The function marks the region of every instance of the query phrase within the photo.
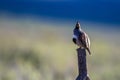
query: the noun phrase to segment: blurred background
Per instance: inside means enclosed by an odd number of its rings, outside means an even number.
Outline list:
[[[92,80],[120,80],[120,23],[120,1],[118,0],[62,0],[0,0],[0,80],[75,80],[78,75],[77,56],[76,50],[77,46],[72,43],[72,31],[75,26],[76,22],[79,21],[83,30],[89,35],[91,42],[91,48],[92,56],[87,55],[88,74]]]

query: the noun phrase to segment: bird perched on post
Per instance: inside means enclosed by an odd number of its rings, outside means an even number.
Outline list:
[[[82,48],[86,49],[89,53],[90,54],[91,54],[90,49],[90,40],[87,34],[82,30],[79,22],[77,22],[75,27],[73,31],[73,42],[81,48]]]

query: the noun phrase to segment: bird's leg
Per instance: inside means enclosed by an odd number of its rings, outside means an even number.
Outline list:
[[[81,49],[80,45],[79,48]]]

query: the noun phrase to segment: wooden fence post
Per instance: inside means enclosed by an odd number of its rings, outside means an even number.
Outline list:
[[[78,80],[90,80],[88,76],[87,75],[87,70],[86,57],[86,50],[81,48],[78,48],[77,50],[78,62],[78,66],[79,74],[77,78],[75,79]]]

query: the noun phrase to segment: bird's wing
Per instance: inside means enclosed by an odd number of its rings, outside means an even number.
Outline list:
[[[81,40],[82,43],[84,47],[85,47],[89,48],[90,46],[90,40],[88,36],[85,32],[83,32],[80,40]]]
[[[90,47],[90,40],[87,34],[86,35],[86,44],[89,49]]]

